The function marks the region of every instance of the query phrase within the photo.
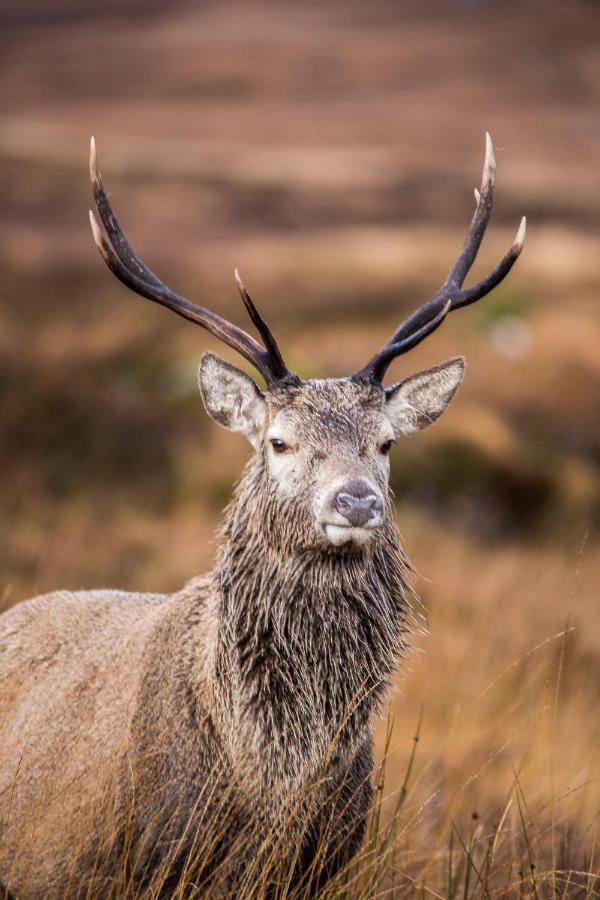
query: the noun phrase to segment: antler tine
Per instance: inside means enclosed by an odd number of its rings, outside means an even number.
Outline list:
[[[273,371],[277,378],[282,378],[289,373],[286,366],[275,338],[268,325],[259,312],[243,283],[241,277],[237,268],[235,268],[234,275],[242,300],[249,315],[252,321],[259,333],[270,356]]]
[[[116,254],[125,266],[134,268],[137,272],[138,276],[157,286],[163,284],[152,272],[138,257],[124,235],[120,227],[116,216],[109,201],[104,188],[101,174],[98,168],[95,140],[92,135],[90,142],[90,157],[89,162],[90,176],[96,208]]]
[[[104,236],[90,210],[90,220],[94,240],[107,265],[120,281],[133,291],[172,310],[183,317],[204,328],[238,352],[259,371],[269,385],[288,373],[274,338],[249,297],[245,304],[262,337],[266,342],[266,349],[244,331],[212,311],[192,303],[174,292],[157,277],[139,258],[125,237],[106,195],[98,167],[94,140],[92,137],[90,152],[90,173],[97,210],[108,235],[109,241]]]
[[[485,140],[485,155],[481,186],[476,195],[476,208],[461,250],[446,280],[442,289],[454,286],[461,287],[474,261],[480,246],[492,212],[495,183],[496,164],[492,141],[490,135],[486,131]]]
[[[456,309],[470,304],[480,299],[488,293],[504,279],[514,265],[522,250],[526,234],[527,219],[523,216],[512,245],[505,255],[490,273],[474,285],[469,288],[460,291],[452,301],[452,309]]]
[[[474,261],[482,241],[492,210],[495,181],[495,159],[490,135],[486,131],[486,149],[481,188],[475,190],[476,208],[461,250],[439,292],[410,315],[396,330],[388,341],[356,375],[381,382],[387,368],[393,359],[415,346],[440,325],[448,312],[479,300],[488,293],[504,279],[520,255],[524,243],[526,228],[526,218],[522,219],[514,241],[509,250],[490,273],[470,288],[463,289],[462,285]]]

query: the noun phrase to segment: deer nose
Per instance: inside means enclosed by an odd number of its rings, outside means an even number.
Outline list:
[[[345,518],[351,527],[362,527],[372,519],[381,517],[383,512],[383,503],[380,497],[371,492],[365,493],[359,489],[351,493],[347,491],[341,491],[335,496],[334,504],[336,511]]]

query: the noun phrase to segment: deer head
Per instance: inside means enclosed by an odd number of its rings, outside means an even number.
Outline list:
[[[403,321],[388,340],[359,371],[345,378],[305,381],[287,369],[274,336],[235,271],[240,294],[262,343],[222,317],[181,297],[160,281],[135,253],[122,232],[104,190],[92,138],[90,171],[96,206],[108,237],[104,236],[90,211],[90,219],[95,242],[108,267],[128,288],[198,324],[238,352],[257,369],[267,383],[264,391],[245,373],[211,353],[204,354],[199,369],[199,386],[207,412],[218,424],[245,435],[255,449],[280,515],[302,517],[304,539],[315,544],[362,546],[385,527],[390,513],[388,500],[389,452],[397,438],[431,425],[448,406],[464,377],[464,361],[460,356],[385,388],[382,381],[391,362],[417,345],[440,326],[450,311],[480,300],[504,279],[520,254],[525,236],[525,217],[509,250],[487,276],[467,289],[462,286],[476,256],[492,211],[496,162],[488,134],[481,189],[475,191],[476,208],[462,248],[439,292]]]

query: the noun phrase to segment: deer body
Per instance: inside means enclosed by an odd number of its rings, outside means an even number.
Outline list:
[[[255,449],[227,511],[216,567],[171,596],[100,591],[51,594],[19,605],[0,618],[0,884],[20,898],[98,895],[120,897],[149,885],[153,895],[173,896],[183,875],[195,886],[242,894],[255,868],[280,863],[290,883],[309,891],[336,873],[360,846],[371,801],[372,725],[405,643],[409,625],[403,557],[388,495],[389,449],[395,439],[429,425],[444,411],[462,380],[465,365],[460,357],[385,389],[380,382],[390,361],[434,330],[452,307],[477,299],[506,274],[520,250],[523,234],[491,276],[468,290],[460,288],[482,236],[477,231],[491,203],[490,158],[470,235],[443,291],[406,321],[364,369],[349,378],[305,382],[287,370],[273,337],[240,282],[243,299],[263,340],[264,347],[233,325],[175,295],[138,259],[121,232],[102,187],[92,153],[92,175],[98,208],[111,244],[95,229],[95,238],[110,268],[129,286],[211,330],[254,363],[268,382],[263,391],[244,373],[209,353],[203,357],[198,378],[205,407],[215,422],[245,435]]]
[[[92,844],[81,848],[82,863],[98,856],[100,844],[118,854],[117,833],[131,828],[138,842],[131,859],[141,875],[150,854],[161,854],[155,833],[183,830],[199,807],[205,819],[236,781],[240,820],[251,820],[257,807],[274,816],[309,783],[317,783],[326,765],[334,804],[344,781],[347,807],[336,824],[337,833],[349,833],[346,856],[360,843],[369,804],[373,715],[396,664],[406,626],[402,554],[391,524],[368,548],[313,548],[305,504],[295,503],[293,523],[272,513],[281,500],[269,493],[267,462],[259,453],[248,468],[227,515],[217,568],[171,596],[98,592],[48,595],[17,607],[1,619],[0,668],[5,694],[3,731],[5,735],[3,798],[12,794],[13,806],[2,843],[16,863],[9,884],[42,896],[65,887],[64,859],[72,858],[86,831]],[[339,411],[345,393],[335,383],[327,390]],[[173,866],[188,856],[193,840],[183,840]],[[324,805],[320,796],[313,829],[300,822],[308,843]],[[108,820],[105,793],[115,797]],[[38,819],[34,836],[27,837],[33,819]],[[355,401],[353,385],[345,402]]]

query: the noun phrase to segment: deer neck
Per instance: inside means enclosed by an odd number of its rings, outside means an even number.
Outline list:
[[[407,563],[401,551],[394,525],[363,552],[316,547],[303,536],[302,514],[283,508],[266,483],[264,470],[258,463],[249,467],[226,514],[216,575],[219,600],[219,632],[216,668],[234,739],[247,755],[272,756],[277,775],[299,773],[331,753],[333,743],[337,759],[353,751],[369,730],[372,714],[380,701],[403,648],[407,625],[404,573]]]

